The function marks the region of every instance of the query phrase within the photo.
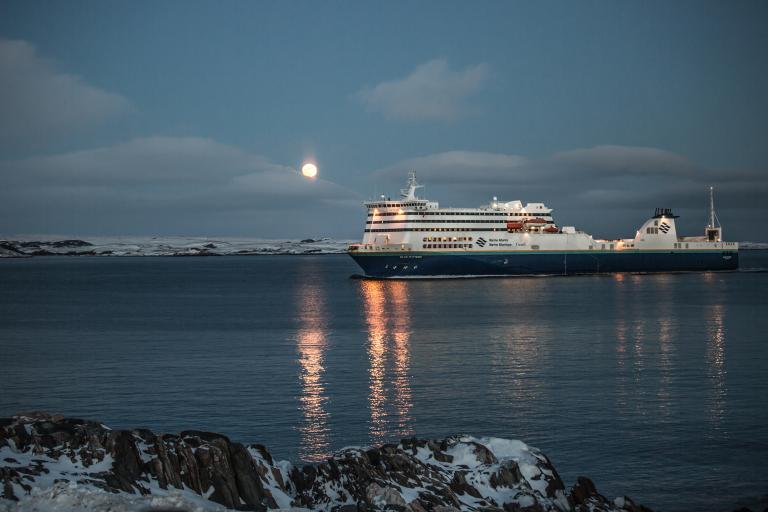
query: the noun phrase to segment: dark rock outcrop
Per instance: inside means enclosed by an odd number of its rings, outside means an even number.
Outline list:
[[[26,256],[18,247],[11,242],[3,240],[0,240],[0,255],[7,257],[22,257]]]
[[[89,242],[75,239],[76,240],[63,240],[51,242],[49,243],[52,247],[59,248],[89,247],[93,245]]]
[[[36,487],[63,485],[89,486],[128,496],[148,495],[173,489],[202,496],[231,509],[263,511],[269,509],[298,507],[316,510],[353,511],[395,510],[412,512],[469,510],[496,511],[613,511],[644,512],[648,510],[625,497],[610,501],[598,493],[592,481],[582,476],[568,493],[547,456],[519,441],[457,437],[436,441],[412,438],[367,449],[347,449],[319,464],[296,467],[286,462],[275,462],[264,446],[239,444],[222,435],[208,432],[187,431],[176,434],[156,434],[145,429],[113,430],[97,422],[41,413],[31,413],[0,420],[0,478],[2,498],[17,501]]]

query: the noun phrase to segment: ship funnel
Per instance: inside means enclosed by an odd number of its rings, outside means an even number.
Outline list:
[[[670,208],[656,208],[655,211],[653,218],[676,218],[679,216],[674,215],[672,209]]]
[[[646,221],[637,232],[635,238],[635,243],[639,246],[646,248],[663,248],[668,247],[677,242],[677,234],[675,220],[678,216],[674,215],[672,209],[668,208],[656,208],[653,216]]]

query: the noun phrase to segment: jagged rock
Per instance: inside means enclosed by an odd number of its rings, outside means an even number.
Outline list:
[[[366,490],[366,500],[372,507],[379,508],[384,508],[388,506],[392,506],[405,507],[406,503],[399,491],[391,487],[382,487],[375,483],[371,483]]]
[[[503,466],[496,472],[491,475],[490,482],[491,486],[495,489],[499,487],[512,487],[522,480],[522,476],[516,464],[513,466]]]
[[[0,240],[0,257],[25,257],[26,255],[15,245],[11,242],[3,240]]]
[[[492,452],[488,448],[481,444],[472,442],[474,443],[470,443],[478,460],[479,461],[484,464],[494,464],[498,463],[498,461]]]
[[[571,488],[570,497],[574,505],[579,505],[586,504],[591,498],[600,496],[597,492],[595,485],[589,478],[582,476],[578,476],[576,484]]]
[[[450,483],[450,488],[455,492],[460,495],[467,494],[476,498],[482,498],[479,492],[473,487],[466,482],[465,476],[465,472],[461,471],[456,471]]]
[[[412,438],[367,449],[346,449],[323,462],[298,468],[284,462],[275,462],[263,445],[243,445],[215,432],[185,431],[178,434],[156,434],[146,429],[112,430],[97,422],[40,413],[30,413],[0,420],[0,478],[3,500],[25,500],[34,486],[57,495],[75,488],[93,488],[129,496],[153,495],[157,491],[197,494],[230,509],[263,511],[269,509],[295,507],[338,512],[393,510],[408,512],[451,512],[460,510],[495,511],[568,511],[573,510],[647,512],[627,497],[609,501],[599,494],[590,480],[581,476],[568,495],[548,457],[521,442],[489,438],[453,437],[435,441]]]
[[[631,498],[625,496],[623,497],[618,497],[614,499],[614,504],[620,507],[628,512],[652,512],[650,509],[642,505],[635,504]]]

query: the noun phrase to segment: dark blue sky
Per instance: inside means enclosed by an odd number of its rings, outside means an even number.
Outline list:
[[[561,224],[575,224],[600,236],[630,236],[654,206],[671,206],[683,212],[682,225],[698,233],[705,218],[706,190],[710,182],[718,188],[720,214],[728,238],[768,240],[768,143],[768,4],[761,2],[0,2],[0,177],[9,184],[0,195],[0,233],[243,235],[273,237],[316,236],[359,236],[364,218],[358,201],[379,191],[395,193],[410,166],[427,180],[429,197],[450,205],[473,206],[493,196],[549,203]],[[322,179],[311,183],[294,172],[307,157],[317,161]],[[741,223],[745,215],[757,223]]]

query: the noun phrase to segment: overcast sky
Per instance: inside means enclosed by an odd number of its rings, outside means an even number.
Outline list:
[[[547,203],[559,225],[573,225],[602,237],[631,236],[655,207],[673,207],[686,234],[698,234],[705,224],[709,184],[716,186],[718,212],[728,239],[768,241],[768,2],[711,2],[495,2],[93,1],[50,2],[0,1],[0,234],[175,235],[301,238],[310,236],[361,237],[365,214],[360,201],[384,192],[394,197],[411,168],[426,182],[425,196],[449,206],[478,206],[493,197]],[[309,181],[297,172],[304,160],[317,161],[320,179]]]

